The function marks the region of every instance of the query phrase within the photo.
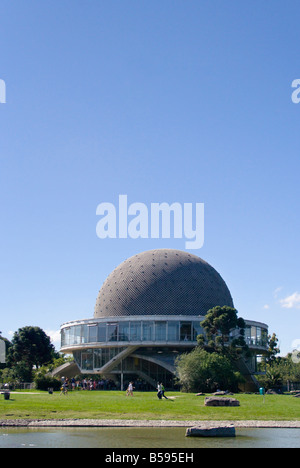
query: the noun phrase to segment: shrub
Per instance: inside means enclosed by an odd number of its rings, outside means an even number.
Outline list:
[[[192,392],[198,391],[205,392],[212,392],[218,389],[226,390],[237,391],[240,377],[234,370],[228,358],[216,353],[209,353],[199,348],[196,348],[189,353],[181,355],[176,361],[177,373],[179,383],[183,391]]]
[[[39,375],[34,379],[36,389],[43,390],[48,390],[48,388],[53,388],[54,392],[55,391],[59,390],[61,386],[61,382],[57,379],[52,377],[43,375]]]

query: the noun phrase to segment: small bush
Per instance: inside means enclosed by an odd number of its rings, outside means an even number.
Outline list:
[[[224,390],[237,391],[240,378],[239,374],[235,373],[232,365],[228,358],[215,352],[214,353],[210,353],[198,347],[189,353],[183,354],[176,361],[177,375],[182,390],[188,392],[199,392],[210,393],[216,391],[218,388]]]
[[[37,376],[34,381],[36,389],[48,391],[48,388],[53,388],[54,391],[60,390],[61,384],[60,380],[57,379],[49,376]]]

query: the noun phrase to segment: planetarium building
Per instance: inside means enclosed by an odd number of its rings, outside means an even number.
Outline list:
[[[216,306],[234,306],[230,292],[226,284],[218,272],[204,260],[190,253],[176,250],[158,249],[137,254],[121,263],[107,278],[100,290],[96,302],[93,318],[64,323],[61,327],[61,352],[74,354],[73,374],[97,374],[112,379],[122,388],[124,382],[131,380],[144,382],[155,387],[158,381],[163,381],[168,388],[174,387],[175,361],[177,356],[193,349],[197,344],[197,335],[204,333],[201,324],[208,310]],[[255,383],[255,379],[257,356],[266,353],[268,329],[266,324],[246,320],[245,338],[251,352],[251,357],[239,363],[240,370],[246,378],[249,387]]]

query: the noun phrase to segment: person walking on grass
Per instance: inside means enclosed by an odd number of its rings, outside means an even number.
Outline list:
[[[162,384],[158,382],[157,387],[157,397],[160,399],[162,399]]]
[[[60,395],[65,394],[63,395],[67,395],[68,392],[67,383],[65,379],[62,384]]]
[[[133,382],[130,382],[127,389],[126,396],[130,396],[129,395],[133,396],[133,391],[134,387],[133,386]]]
[[[164,395],[165,389],[163,383],[159,384],[161,385],[161,397],[165,397],[163,398],[168,399],[165,395],[165,393]]]

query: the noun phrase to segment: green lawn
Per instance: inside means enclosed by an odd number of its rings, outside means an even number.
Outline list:
[[[204,396],[174,392],[167,393],[170,400],[158,400],[155,392],[135,392],[133,397],[126,397],[125,392],[115,391],[75,391],[62,396],[58,391],[51,395],[46,392],[33,392],[11,393],[10,400],[4,400],[4,396],[0,394],[0,419],[79,419],[83,418],[94,419],[129,419],[202,420],[300,420],[300,399],[289,395],[265,395],[265,402],[262,396],[239,394],[233,396],[240,401],[240,407],[204,407]]]

